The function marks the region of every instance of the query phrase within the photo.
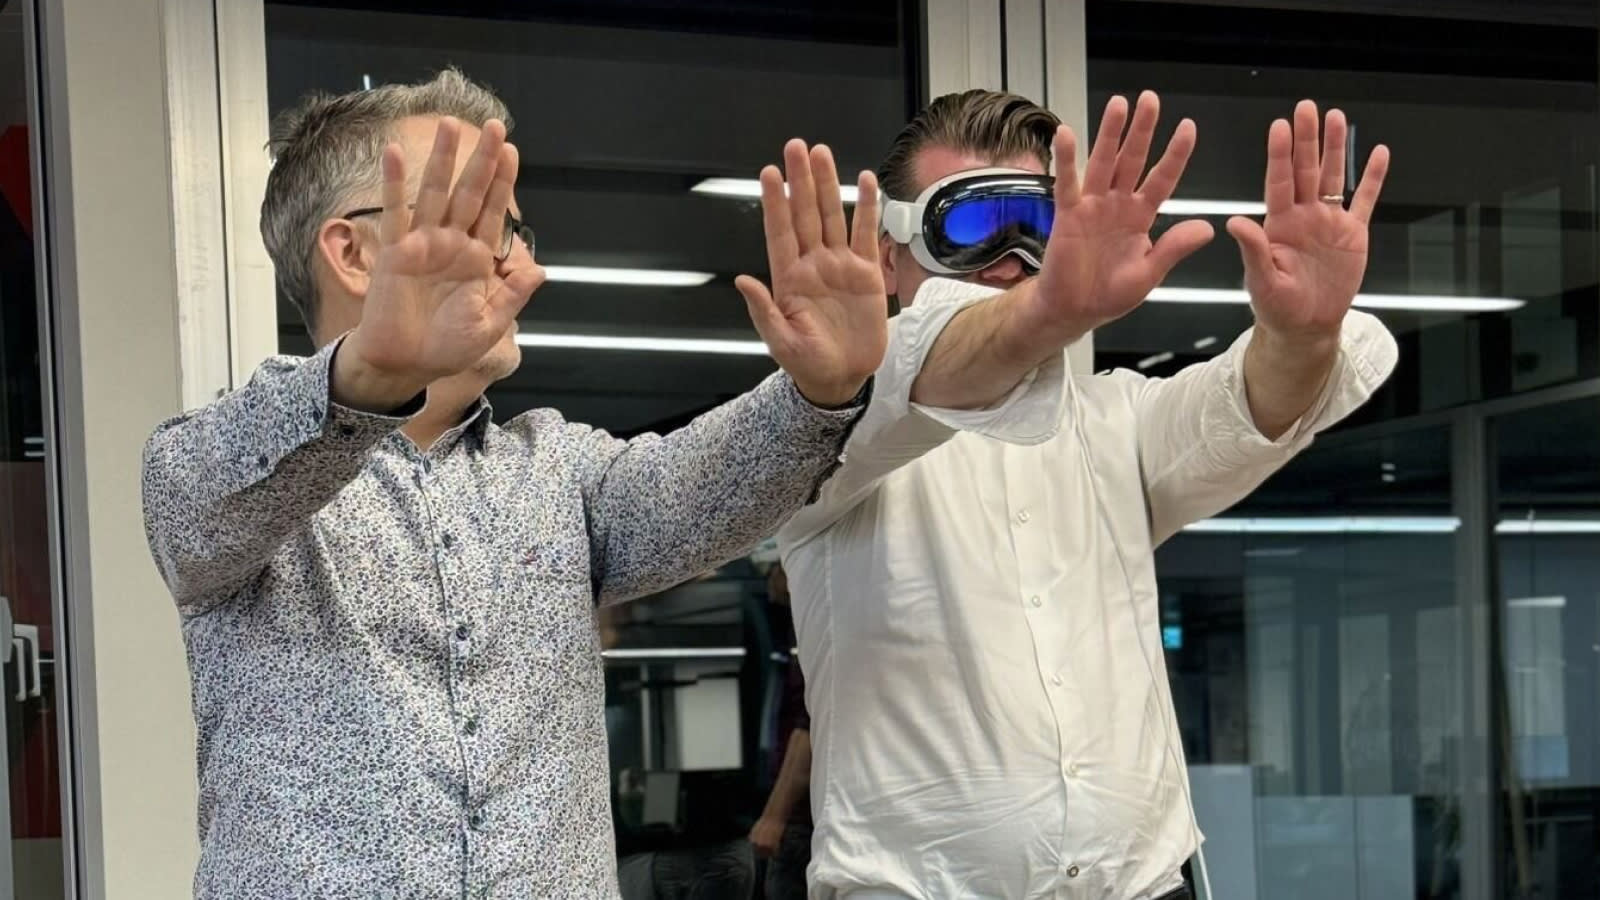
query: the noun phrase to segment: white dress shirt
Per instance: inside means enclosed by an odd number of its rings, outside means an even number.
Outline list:
[[[1070,376],[1063,355],[1034,371],[997,407],[979,411],[936,410],[909,403],[910,387],[934,341],[956,311],[995,292],[982,286],[935,278],[895,321],[871,406],[845,446],[842,465],[817,498],[779,533],[812,718],[814,843],[810,897],[1147,899],[1179,886],[1179,868],[1200,844],[1161,647],[1153,548],[1185,525],[1234,505],[1327,427],[1359,407],[1389,375],[1397,356],[1395,341],[1376,318],[1354,311],[1344,321],[1339,356],[1323,393],[1306,415],[1275,442],[1260,435],[1250,418],[1243,381],[1244,335],[1221,355],[1164,380],[1122,371],[1091,377]]]

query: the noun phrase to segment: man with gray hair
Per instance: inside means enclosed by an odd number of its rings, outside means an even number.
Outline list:
[[[754,323],[783,372],[671,435],[623,441],[541,410],[495,425],[483,391],[518,366],[517,314],[544,278],[513,195],[518,163],[501,101],[450,70],[428,82],[311,99],[278,123],[261,227],[283,290],[303,310],[318,350],[310,359],[270,359],[243,389],[160,426],[145,449],[144,496],[149,544],[178,605],[192,673],[200,777],[198,897],[616,897],[596,607],[660,590],[738,555],[813,497],[832,470],[886,348],[886,314],[877,257],[875,181],[864,173],[854,236],[832,231],[774,267],[774,292],[747,300]],[[810,160],[836,182],[831,156],[819,147]],[[821,215],[843,220],[836,194]]]

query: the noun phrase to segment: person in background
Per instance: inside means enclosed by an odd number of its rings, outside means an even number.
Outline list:
[[[803,900],[807,891],[806,872],[811,858],[812,821],[809,786],[812,761],[809,716],[806,709],[804,676],[798,658],[792,654],[793,641],[785,641],[781,652],[788,656],[783,689],[778,710],[778,747],[775,757],[777,775],[762,815],[748,837],[758,857],[767,860],[764,887],[766,900]],[[790,619],[790,601],[786,575],[780,562],[768,572],[769,600],[775,614],[787,623]],[[787,637],[793,636],[790,626],[774,631]]]
[[[1346,193],[1346,119],[1306,101],[1268,131],[1264,222],[1238,216],[1227,223],[1241,250],[1254,326],[1218,356],[1163,379],[1121,371],[1092,376],[1069,373],[1064,347],[1138,307],[1179,261],[1213,237],[1207,221],[1176,222],[1151,241],[1159,209],[1173,194],[1197,137],[1193,122],[1180,122],[1160,160],[1146,170],[1160,108],[1156,95],[1111,99],[1080,175],[1076,136],[1047,111],[1011,93],[976,91],[937,98],[899,134],[882,166],[885,286],[903,302],[870,407],[844,448],[842,468],[779,534],[812,712],[814,838],[811,897],[859,900],[1062,897],[1146,900],[1189,896],[1179,870],[1200,844],[1160,644],[1153,549],[1186,525],[1227,509],[1372,395],[1396,365],[1396,342],[1376,318],[1350,309],[1366,270],[1369,224],[1387,168],[1387,150],[1376,148],[1354,193]],[[763,192],[763,206],[784,210],[782,186]],[[789,254],[785,235],[769,233],[769,254]]]
[[[200,858],[194,890],[202,898],[617,897],[596,607],[648,594],[740,555],[817,493],[864,404],[887,339],[872,176],[862,175],[855,236],[815,244],[774,271],[780,290],[750,304],[751,317],[782,372],[669,436],[620,440],[542,409],[497,424],[483,393],[518,367],[517,316],[544,278],[514,193],[519,163],[502,102],[458,73],[448,70],[428,82],[310,98],[277,122],[261,227],[282,291],[302,309],[318,351],[310,359],[272,358],[240,390],[159,426],[144,452],[143,497],[150,548],[177,604],[190,663],[198,737]],[[812,158],[832,173],[832,158],[823,147]]]

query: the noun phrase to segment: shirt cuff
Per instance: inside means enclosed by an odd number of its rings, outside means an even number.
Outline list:
[[[279,413],[285,424],[274,432],[278,437],[258,463],[265,470],[274,470],[284,457],[315,441],[336,455],[342,451],[362,454],[413,418],[426,402],[424,393],[388,415],[364,412],[336,403],[331,396],[332,365],[335,355],[344,341],[342,337],[321,348],[314,356],[300,362],[284,383]]]
[[[1208,446],[1233,448],[1233,453],[1243,457],[1262,452],[1295,451],[1310,443],[1315,435],[1345,418],[1369,400],[1393,372],[1399,356],[1396,341],[1385,326],[1372,314],[1351,310],[1342,323],[1338,353],[1323,390],[1307,411],[1274,441],[1261,434],[1250,411],[1245,379],[1245,353],[1255,329],[1245,331],[1227,351],[1230,356],[1222,383],[1207,401],[1204,428]]]
[[[899,356],[896,367],[896,389],[903,389],[909,408],[951,429],[981,434],[1007,443],[1029,445],[1042,443],[1057,435],[1064,413],[1069,385],[1064,350],[1028,373],[999,403],[984,409],[948,409],[909,402],[910,387],[920,372],[934,343],[959,312],[978,302],[1002,293],[997,289],[944,278],[931,278],[922,285],[911,308],[901,314],[894,353]]]
[[[776,378],[785,386],[781,391],[784,407],[803,421],[809,420],[827,428],[833,426],[847,426],[856,420],[867,406],[873,393],[874,378],[869,378],[855,397],[840,407],[824,407],[813,403],[805,396],[787,373],[783,372]]]

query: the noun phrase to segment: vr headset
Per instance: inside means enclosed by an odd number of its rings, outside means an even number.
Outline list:
[[[946,276],[977,272],[1010,254],[1018,256],[1031,276],[1039,270],[1052,226],[1055,207],[1052,176],[1005,168],[987,168],[957,173],[932,184],[913,202],[888,200],[883,205],[882,228],[896,243],[910,246],[914,258],[928,271]]]

